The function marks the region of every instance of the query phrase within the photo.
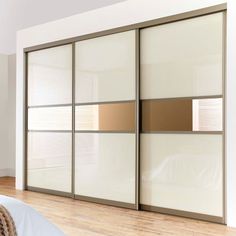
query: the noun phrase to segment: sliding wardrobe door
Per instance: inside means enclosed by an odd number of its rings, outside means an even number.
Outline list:
[[[223,221],[223,168],[224,164],[223,147],[224,143],[223,112],[223,63],[223,12],[143,29],[141,31],[141,49],[141,99],[142,115],[140,145],[141,167],[141,205],[143,209],[176,214],[221,222]]]
[[[135,152],[136,148],[135,141],[135,98],[135,31],[126,31],[128,32],[114,34],[81,41],[76,43],[76,59],[75,66],[76,68],[75,93],[75,193],[77,198],[117,205],[130,207],[134,207],[135,201],[135,162],[136,157]]]
[[[71,169],[72,153],[72,45],[67,45],[41,50],[28,53],[27,57],[28,61],[27,77],[28,87],[28,107],[27,162],[27,188],[42,191],[48,191],[56,193],[70,194],[72,185],[71,181],[72,173]]]

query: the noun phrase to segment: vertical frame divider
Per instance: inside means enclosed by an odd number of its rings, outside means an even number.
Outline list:
[[[136,158],[135,171],[135,204],[136,210],[140,210],[140,29],[135,29],[135,68],[136,90],[135,95],[136,93],[136,106],[135,110],[136,114],[135,113],[136,121],[136,133],[135,131],[136,137],[136,147],[135,154]]]
[[[75,198],[75,43],[76,42],[72,43],[72,154],[71,169],[72,173],[71,175],[72,181],[71,179],[72,188],[71,186],[72,197]]]
[[[222,39],[223,43],[222,44],[222,55],[223,53],[222,60],[222,82],[223,112],[223,140],[222,138],[223,146],[222,161],[223,169],[222,174],[223,172],[223,180],[222,178],[223,186],[223,197],[222,195],[223,203],[222,201],[223,209],[223,223],[227,223],[227,173],[227,164],[226,141],[227,143],[226,136],[226,131],[227,133],[226,126],[227,128],[226,119],[226,110],[227,112],[226,101],[227,97],[226,90],[227,77],[226,72],[226,67],[227,63],[226,59],[227,57],[226,53],[227,43],[227,15],[226,9],[223,13],[222,34]]]
[[[24,90],[25,88],[24,95],[25,93],[24,110],[24,148],[24,154],[25,152],[24,158],[25,156],[24,163],[25,161],[24,166],[24,190],[27,190],[28,188],[28,54],[26,51],[24,54],[24,71],[25,83]]]

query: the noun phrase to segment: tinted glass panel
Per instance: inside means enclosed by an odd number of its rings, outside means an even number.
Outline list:
[[[126,102],[124,103],[105,104],[95,105],[84,105],[76,107],[76,130],[88,130],[111,131],[135,131],[135,102]]]
[[[192,101],[189,99],[179,100],[160,100],[142,101],[142,131],[181,131],[179,130],[187,131],[192,130]]]

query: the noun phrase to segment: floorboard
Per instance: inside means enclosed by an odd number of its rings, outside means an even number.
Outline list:
[[[33,207],[64,231],[66,235],[71,236],[156,236],[236,236],[236,229],[230,228],[223,225],[173,216],[149,212],[130,210],[80,201],[67,198],[31,192],[15,190],[14,185],[14,178],[9,177],[0,178],[0,194],[16,198],[25,202]]]

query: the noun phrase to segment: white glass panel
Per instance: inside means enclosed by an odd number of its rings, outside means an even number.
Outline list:
[[[71,140],[71,133],[43,133],[29,132],[28,135],[28,186],[41,188],[45,189],[61,191],[66,192],[71,192],[71,149],[72,145]]]
[[[192,111],[193,117],[192,115],[193,121],[193,131],[222,131],[223,129],[223,124],[222,117],[223,119],[222,108],[222,98],[218,98],[216,99],[193,99],[192,102],[192,107],[193,113]]]
[[[72,102],[72,45],[66,45],[64,46],[56,47],[32,52],[28,54],[28,105],[31,106],[36,105],[59,104],[64,104]]]
[[[129,203],[135,203],[135,134],[88,134],[82,133],[84,134],[76,134],[75,145],[75,154],[76,158],[75,165],[76,170],[75,173],[75,193],[78,195],[86,196]]]
[[[122,33],[115,34],[82,41],[76,43],[76,102],[95,102],[106,101],[129,100],[135,99],[135,30]]]
[[[28,129],[31,130],[71,130],[72,128],[72,110],[71,106],[65,106],[63,107],[52,107],[36,108],[32,108],[28,109]]]
[[[141,134],[141,204],[199,213],[222,217],[223,213],[222,206],[223,201],[222,186],[222,135],[178,134]]]
[[[222,93],[222,34],[222,23],[223,13],[219,13],[210,15],[163,25],[154,27],[146,28],[141,31],[141,99],[176,97],[196,96],[209,95],[221,95]]]

